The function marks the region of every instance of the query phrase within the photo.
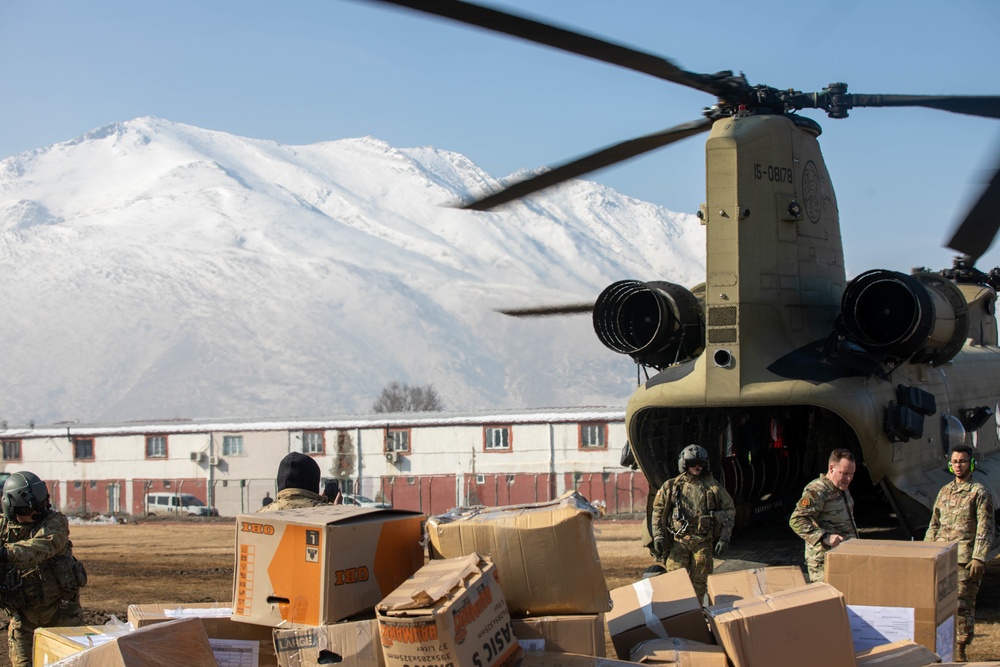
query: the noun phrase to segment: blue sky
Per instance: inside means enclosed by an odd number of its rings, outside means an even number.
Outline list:
[[[0,73],[0,158],[76,137],[96,127],[147,115],[250,137],[299,144],[370,135],[400,147],[429,145],[463,153],[495,176],[562,161],[605,145],[698,118],[711,96],[609,65],[378,4],[350,0],[135,3],[131,1],[54,2],[0,2],[0,39],[7,57]],[[511,0],[489,4],[574,28],[668,58],[691,72],[744,71],[751,82],[812,92],[841,80],[855,93],[1000,94],[996,36],[1000,23],[1000,4],[992,0],[793,1],[692,3],[661,0]],[[1000,122],[923,109],[856,109],[847,120],[833,121],[817,111],[806,114],[823,124],[822,144],[839,200],[849,275],[874,267],[904,270],[920,264],[943,269],[954,254],[940,246],[978,189],[977,180],[1000,152]],[[694,212],[704,198],[703,137],[696,137],[589,178],[677,211]],[[979,263],[985,270],[1000,263],[996,245]]]

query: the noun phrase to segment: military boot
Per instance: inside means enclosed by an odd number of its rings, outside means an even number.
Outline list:
[[[966,645],[963,643],[958,643],[958,662],[967,662],[966,649]]]

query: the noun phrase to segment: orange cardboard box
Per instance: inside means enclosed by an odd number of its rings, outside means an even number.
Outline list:
[[[322,505],[315,507],[242,515],[237,518],[233,620],[278,628],[327,625],[371,610],[379,601],[402,583],[423,565],[422,525],[426,515],[401,510]]]

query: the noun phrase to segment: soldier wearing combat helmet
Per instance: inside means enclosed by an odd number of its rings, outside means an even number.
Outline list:
[[[810,583],[825,581],[825,554],[845,540],[858,537],[858,531],[854,518],[854,503],[848,488],[856,472],[855,457],[848,449],[834,449],[829,458],[827,472],[806,485],[801,498],[792,513],[789,524],[793,531],[805,541],[805,559]]]
[[[708,452],[700,446],[690,445],[682,451],[678,461],[679,475],[665,482],[655,496],[651,519],[651,529],[653,540],[653,551],[659,561],[664,562],[667,571],[687,569],[699,600],[703,602],[707,591],[707,579],[714,569],[713,547],[716,555],[721,555],[728,547],[735,521],[735,507],[730,496],[709,473]]]
[[[925,541],[958,541],[958,618],[957,637],[960,660],[966,660],[966,647],[973,641],[975,621],[975,602],[983,577],[987,556],[994,542],[995,524],[994,502],[991,493],[981,483],[973,481],[972,474],[975,467],[974,449],[962,444],[952,450],[948,469],[956,478],[940,490],[932,510],[931,520],[924,538]]]
[[[51,508],[48,491],[44,482],[31,472],[14,472],[4,483],[0,502],[3,512],[0,524],[0,604],[10,616],[8,631],[11,664],[15,667],[29,667],[32,663],[32,643],[34,630],[39,627],[78,626],[83,623],[79,589],[86,584],[86,573],[82,565],[72,554],[68,521],[63,514]]]

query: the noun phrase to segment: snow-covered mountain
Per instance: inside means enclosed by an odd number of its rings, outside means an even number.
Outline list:
[[[76,139],[0,160],[0,418],[11,423],[214,417],[318,416],[367,410],[383,386],[391,380],[435,386],[448,409],[622,404],[636,381],[632,362],[600,346],[587,315],[516,320],[496,313],[497,308],[593,300],[608,283],[624,278],[665,279],[690,286],[704,279],[704,231],[695,218],[633,199],[593,182],[574,181],[496,212],[467,212],[447,205],[501,184],[462,155],[427,147],[399,149],[370,137],[290,147],[146,117],[102,127]]]

